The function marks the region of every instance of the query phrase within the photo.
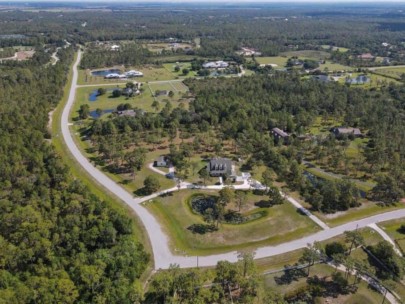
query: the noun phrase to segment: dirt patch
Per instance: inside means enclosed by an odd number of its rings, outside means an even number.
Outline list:
[[[17,61],[21,61],[26,60],[32,58],[35,53],[35,51],[20,51],[16,53],[16,59]]]

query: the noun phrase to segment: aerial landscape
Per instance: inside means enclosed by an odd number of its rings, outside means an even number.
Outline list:
[[[329,1],[305,2],[145,1],[33,1],[0,1],[0,304],[85,303],[155,304],[251,303],[255,304],[330,303],[405,303],[405,2]]]

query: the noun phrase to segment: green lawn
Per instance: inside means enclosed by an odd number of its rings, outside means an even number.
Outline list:
[[[325,71],[326,68],[328,72],[339,71],[348,71],[353,70],[353,68],[349,66],[342,65],[337,63],[334,63],[330,61],[325,61],[325,64],[320,64],[320,67],[319,67],[321,71]]]
[[[167,63],[163,64],[164,68],[172,74],[173,78],[173,79],[178,78],[183,78],[196,77],[197,75],[197,73],[196,72],[191,70],[191,63],[187,62],[179,62],[178,64],[176,63]],[[183,69],[188,69],[189,71],[190,72],[186,75],[183,74]],[[175,67],[178,66],[179,66],[180,70],[177,72],[175,71]]]
[[[304,59],[309,59],[322,60],[327,59],[331,56],[330,55],[329,53],[324,51],[310,50],[301,50],[299,51],[291,51],[280,53],[280,56],[293,57],[298,57]]]
[[[164,228],[171,237],[171,246],[175,251],[186,252],[189,254],[209,255],[210,254],[245,248],[256,248],[262,246],[281,243],[313,233],[319,230],[317,226],[305,216],[299,214],[294,207],[287,203],[269,208],[260,208],[254,207],[254,203],[268,198],[254,195],[249,192],[247,208],[255,208],[252,210],[259,211],[265,210],[269,213],[264,217],[254,221],[240,225],[222,224],[219,231],[208,233],[204,235],[194,234],[186,228],[193,224],[204,223],[202,217],[192,212],[188,205],[187,200],[192,194],[202,192],[194,190],[184,190],[173,194],[172,196],[160,197],[146,204],[147,208],[157,217]],[[205,191],[202,193],[217,193],[210,191]]]
[[[405,252],[405,234],[401,232],[400,231],[400,227],[405,224],[405,218],[401,218],[403,219],[400,219],[384,222],[378,224],[392,239],[396,241],[398,247],[404,252]]]
[[[273,57],[256,57],[256,61],[260,64],[271,64],[278,65],[274,67],[276,68],[284,68],[287,62],[288,58],[285,56],[275,56]]]
[[[326,45],[322,45],[320,46],[324,49],[329,50],[332,48],[333,51],[338,51],[342,53],[344,53],[350,50],[347,48],[335,46]]]
[[[399,80],[401,79],[401,75],[405,73],[405,67],[397,67],[393,66],[395,67],[387,67],[381,68],[377,68],[374,70],[378,73],[384,74],[388,76],[393,77]]]

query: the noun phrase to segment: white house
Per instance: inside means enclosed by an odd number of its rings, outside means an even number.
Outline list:
[[[119,45],[113,45],[109,48],[113,51],[118,51],[120,47]]]
[[[226,62],[222,61],[217,61],[213,62],[207,62],[202,65],[204,69],[205,68],[225,68],[229,66],[230,65]]]
[[[142,72],[134,70],[129,70],[131,71],[125,72],[125,76],[128,77],[143,77],[144,74]]]
[[[155,166],[153,167],[167,167],[168,165],[168,158],[164,156],[161,156],[159,157],[155,160],[153,165]]]

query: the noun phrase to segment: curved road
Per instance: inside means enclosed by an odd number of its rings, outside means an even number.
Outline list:
[[[76,145],[69,129],[69,114],[74,102],[77,86],[78,74],[77,67],[81,58],[81,51],[79,51],[77,59],[73,67],[73,73],[72,84],[69,93],[68,100],[62,113],[61,122],[62,134],[68,148],[79,164],[98,182],[118,197],[137,213],[139,217],[146,229],[152,246],[155,269],[163,268],[167,268],[172,264],[179,264],[180,267],[195,267],[198,259],[198,266],[214,266],[219,260],[227,260],[231,262],[237,261],[237,251],[221,254],[198,257],[176,255],[171,252],[169,244],[169,239],[158,222],[147,209],[141,204],[166,192],[178,191],[178,187],[174,187],[146,197],[140,198],[133,198],[132,195],[107,176],[101,171],[92,165],[80,151]],[[268,257],[284,253],[306,247],[308,243],[312,243],[315,241],[322,241],[341,234],[348,230],[354,230],[358,228],[362,228],[374,223],[405,217],[405,209],[380,214],[348,223],[343,225],[320,231],[314,234],[292,241],[274,246],[269,246],[257,248],[255,258],[261,258]],[[181,190],[191,186],[187,183],[181,183]]]

